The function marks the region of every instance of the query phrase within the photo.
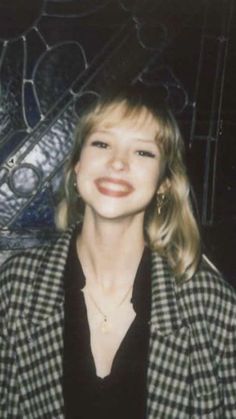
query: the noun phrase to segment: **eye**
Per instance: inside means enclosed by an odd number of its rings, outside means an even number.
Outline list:
[[[138,150],[137,153],[138,155],[144,157],[155,158],[155,154],[149,151],[145,150]]]
[[[91,145],[94,147],[100,148],[104,148],[104,149],[108,148],[108,144],[105,142],[99,140],[95,140],[91,142]]]

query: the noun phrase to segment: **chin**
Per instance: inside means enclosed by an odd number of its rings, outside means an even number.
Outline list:
[[[115,211],[109,210],[111,211],[103,210],[105,211],[100,210],[98,211],[94,211],[95,214],[99,217],[103,219],[112,220],[120,219],[125,217],[129,215],[125,213],[120,211],[114,210]]]

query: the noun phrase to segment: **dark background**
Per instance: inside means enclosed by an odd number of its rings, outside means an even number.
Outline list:
[[[187,153],[187,165],[193,188],[192,194],[196,213],[202,230],[205,252],[224,274],[227,280],[235,286],[236,259],[235,255],[236,233],[236,94],[236,20],[234,0],[152,0],[146,1],[116,0],[0,0],[0,240],[1,262],[12,253],[26,247],[39,246],[55,238],[54,210],[58,200],[58,190],[62,174],[62,167],[70,151],[74,126],[85,103],[89,101],[106,85],[129,83],[142,83],[149,87],[151,95],[163,95],[175,113],[185,137]]]

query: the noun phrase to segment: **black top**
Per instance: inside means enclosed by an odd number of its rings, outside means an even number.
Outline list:
[[[85,279],[76,251],[76,232],[71,241],[65,273],[65,310],[63,376],[63,387],[66,419],[144,419],[146,407],[146,377],[149,333],[150,293],[151,286],[150,257],[150,251],[145,247],[135,278],[132,297],[132,301],[136,316],[128,330],[114,358],[110,375],[102,379],[97,376],[90,345],[90,334],[86,308],[82,289],[85,284]]]

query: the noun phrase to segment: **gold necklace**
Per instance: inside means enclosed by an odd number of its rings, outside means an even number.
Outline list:
[[[114,308],[110,314],[106,314],[100,307],[95,300],[89,291],[88,288],[86,288],[82,291],[88,292],[87,293],[94,306],[97,310],[102,316],[102,321],[100,327],[101,332],[104,334],[106,334],[110,332],[111,331],[113,327],[110,317],[112,314],[112,312],[116,311],[126,300],[127,299],[130,292],[133,287],[133,283],[128,289],[124,296],[122,298],[118,305]]]

